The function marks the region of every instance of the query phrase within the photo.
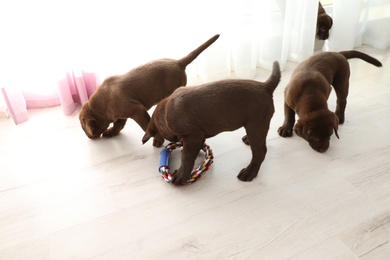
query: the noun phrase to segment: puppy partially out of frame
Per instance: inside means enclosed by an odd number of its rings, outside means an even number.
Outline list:
[[[275,60],[271,76],[263,83],[259,81],[231,79],[213,82],[193,87],[182,87],[178,89],[170,96],[162,101],[157,105],[142,141],[144,143],[157,134],[170,141],[183,140],[183,146],[181,164],[178,170],[173,173],[172,183],[177,185],[184,184],[189,179],[194,166],[194,162],[206,139],[225,131],[233,131],[241,127],[245,128],[247,135],[243,137],[243,141],[251,146],[252,158],[248,166],[240,171],[238,178],[242,181],[251,181],[256,177],[267,152],[266,139],[271,119],[274,112],[273,93],[280,81],[281,75],[279,63]]]
[[[299,136],[305,139],[313,149],[319,152],[324,152],[328,150],[330,138],[334,131],[337,138],[339,138],[337,131],[338,125],[344,123],[349,85],[350,69],[348,59],[355,58],[359,58],[378,67],[382,66],[381,62],[374,58],[361,52],[350,50],[352,51],[330,52],[323,52],[313,56],[298,65],[293,72],[290,80],[285,89],[284,110],[285,119],[283,124],[278,130],[279,136],[286,137],[292,136],[293,130]],[[337,104],[335,113],[328,109],[327,100],[332,89],[331,85],[334,88],[337,99]],[[298,121],[295,125],[295,113],[300,117]]]
[[[187,82],[185,70],[187,65],[191,63],[196,57],[218,39],[220,35],[215,35],[188,55],[179,60],[169,59],[159,59],[140,66],[130,71],[123,75],[113,76],[106,79],[92,96],[89,101],[84,104],[80,112],[79,117],[82,128],[87,136],[92,139],[100,138],[102,134],[105,137],[112,137],[118,135],[125,125],[128,117],[134,119],[141,127],[145,131],[149,123],[150,117],[147,111],[154,105],[164,98],[168,96],[176,89],[181,86],[185,86]],[[154,139],[153,145],[159,147],[165,141],[157,135]],[[113,126],[109,128],[112,122]]]
[[[333,23],[333,19],[326,13],[321,3],[319,2],[317,19],[316,32],[316,37],[320,40],[325,40],[329,38],[329,32],[332,27]]]

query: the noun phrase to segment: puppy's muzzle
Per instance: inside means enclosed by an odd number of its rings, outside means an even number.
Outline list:
[[[309,143],[312,148],[316,151],[322,153],[327,151],[329,147],[329,142],[325,143]]]

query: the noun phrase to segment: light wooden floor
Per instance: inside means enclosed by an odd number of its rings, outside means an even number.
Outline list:
[[[17,126],[10,120],[0,120],[0,259],[244,259],[390,259],[390,49],[383,51],[364,46],[361,50],[371,54],[383,62],[384,68],[377,68],[360,60],[350,60],[352,73],[349,100],[346,112],[346,123],[339,128],[340,140],[332,137],[330,149],[324,154],[317,153],[302,139],[296,136],[284,140],[276,132],[283,120],[283,90],[295,65],[290,63],[274,96],[276,110],[268,136],[268,153],[257,178],[252,182],[244,183],[235,178],[239,171],[249,163],[251,149],[242,143],[243,129],[234,132],[221,134],[207,141],[215,153],[215,161],[207,175],[195,184],[185,187],[175,187],[164,182],[157,171],[160,149],[153,148],[150,142],[141,146],[142,129],[130,120],[121,135],[115,138],[92,141],[85,136],[78,122],[78,114],[66,118],[59,107],[33,111],[27,123]],[[173,169],[179,164],[179,150],[172,153]],[[262,81],[268,77],[269,71],[259,70],[257,79]],[[335,98],[332,93],[329,106],[334,109]]]

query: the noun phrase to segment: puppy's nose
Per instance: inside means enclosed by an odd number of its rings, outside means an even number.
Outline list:
[[[322,153],[327,151],[329,147],[329,145],[327,145],[323,146],[317,147],[317,149],[314,149],[317,151],[321,153]]]
[[[312,148],[316,151],[322,153],[327,151],[329,147],[329,145],[311,145]]]
[[[326,152],[328,149],[328,147],[323,147],[318,150],[320,153]]]

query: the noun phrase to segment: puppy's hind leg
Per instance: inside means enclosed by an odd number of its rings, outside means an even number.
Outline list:
[[[249,127],[245,127],[247,134],[248,139],[250,140],[250,145],[252,152],[252,158],[248,166],[240,171],[237,177],[242,181],[252,181],[258,174],[261,165],[265,158],[267,151],[266,142],[266,138],[268,131],[269,126],[265,126],[264,123],[259,130],[259,125]]]
[[[112,137],[118,135],[119,133],[124,127],[126,123],[127,119],[118,119],[118,120],[114,122],[113,126],[107,129],[103,134],[103,136],[109,138],[107,137]]]
[[[280,136],[285,137],[291,137],[293,133],[293,127],[295,123],[295,111],[288,106],[285,101],[284,106],[284,115],[285,117],[284,122],[282,126],[278,128],[278,132]]]

